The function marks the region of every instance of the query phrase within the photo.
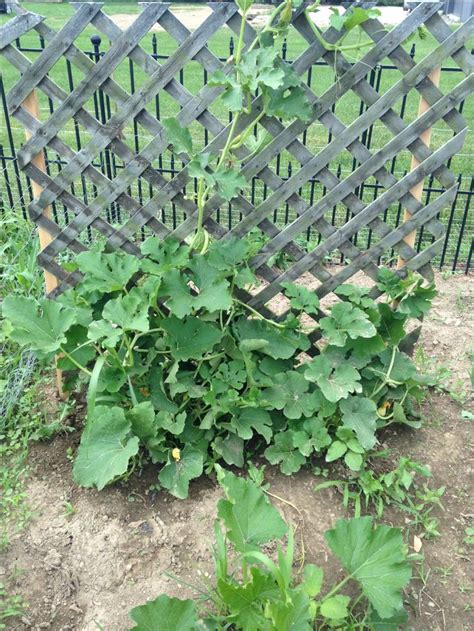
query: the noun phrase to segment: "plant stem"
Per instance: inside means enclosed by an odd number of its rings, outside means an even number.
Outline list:
[[[266,318],[260,313],[249,305],[238,299],[234,297],[233,300],[251,312],[259,318],[276,327],[277,328],[282,329],[286,329],[285,325],[281,324],[278,323]]]
[[[86,374],[90,377],[93,373],[90,371],[81,364],[68,352],[67,352],[61,345],[60,350],[64,355],[67,358],[80,370]]]
[[[310,8],[305,10],[304,14],[308,23],[308,24],[319,42],[328,52],[345,52],[350,50],[354,50],[364,48],[373,45],[373,41],[369,40],[355,44],[343,46],[335,44],[331,44],[324,39],[316,26],[310,16]]]
[[[130,375],[127,375],[127,380],[128,382],[131,399],[134,406],[138,404],[138,402],[131,380]]]
[[[352,579],[352,575],[350,575],[346,577],[339,583],[329,591],[327,595],[321,600],[321,604],[330,598],[340,590],[348,581]]]
[[[249,136],[252,132],[253,128],[261,119],[265,114],[264,108],[260,113],[249,125],[244,131],[235,138],[233,142],[237,144],[232,144],[231,149],[234,150],[241,147],[245,142]]]
[[[386,374],[379,387],[374,390],[372,394],[372,398],[373,397],[381,391],[390,380],[390,376],[394,365],[396,356],[396,352],[398,349],[395,345],[392,350],[392,354],[390,363]]]

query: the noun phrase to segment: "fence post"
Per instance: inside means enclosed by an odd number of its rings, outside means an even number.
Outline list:
[[[409,190],[412,196],[421,202],[423,194],[424,180],[422,180]],[[427,76],[436,87],[439,87],[441,71],[441,67],[435,69]],[[432,132],[432,126],[423,132],[418,138],[429,148]],[[429,103],[421,96],[419,101],[418,116],[419,117],[427,111],[430,107]],[[407,235],[404,240],[407,244],[413,248],[415,246],[416,234],[416,229]],[[420,163],[415,156],[412,156],[410,171],[415,170]],[[404,211],[403,223],[407,222],[412,216],[406,208]],[[407,262],[401,257],[399,257],[397,263],[397,269],[402,268]]]
[[[32,90],[23,102],[21,106],[35,118],[39,120],[40,114],[38,98],[35,90]],[[60,281],[50,272],[44,269],[44,277],[46,293],[48,294],[58,287]],[[41,227],[38,227],[38,234],[40,250],[43,250],[53,239],[50,233]],[[40,151],[31,161],[40,171],[47,173],[45,157],[44,151]],[[62,385],[62,371],[56,368],[56,384],[59,395],[64,396]],[[39,196],[43,190],[41,186],[33,180],[31,180],[32,193],[35,198]],[[52,218],[51,209],[48,205],[43,211],[43,215],[50,219]],[[26,140],[30,139],[33,134],[25,127],[25,132]]]

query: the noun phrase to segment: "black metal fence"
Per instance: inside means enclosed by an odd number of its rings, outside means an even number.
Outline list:
[[[446,225],[446,238],[443,250],[435,262],[439,269],[469,272],[474,252],[474,215],[472,211],[474,192],[474,177],[468,163],[458,156],[454,165],[448,165],[458,173],[459,190],[450,208],[445,210],[439,218]],[[32,198],[31,183],[20,171],[16,158],[16,150],[23,138],[23,132],[8,115],[6,103],[6,87],[0,74],[0,111],[3,115],[0,130],[0,166],[2,173],[0,184],[0,216],[9,207],[26,216],[27,205]],[[89,109],[104,124],[114,114],[114,105],[104,91],[97,90]],[[94,161],[94,166],[110,179],[124,166],[112,151],[106,150]],[[367,79],[376,90],[383,91],[385,84],[390,84],[390,73],[397,70],[392,64],[382,64],[368,72]],[[360,187],[357,193],[363,201],[373,201],[385,188],[374,179]],[[146,141],[135,120],[130,122],[127,140],[136,152],[140,151]],[[272,166],[282,178],[289,177],[297,166],[288,156],[280,155]],[[383,142],[382,131],[373,126],[361,135],[361,140],[368,148],[376,149]],[[183,212],[173,204],[161,210],[161,218],[167,225],[175,227],[183,218]],[[76,122],[69,132],[68,142],[77,151],[87,143],[87,135]],[[127,191],[145,204],[153,195],[153,188],[144,180],[139,179],[134,190]],[[86,203],[97,195],[97,190],[83,181],[71,184],[71,192],[76,195],[80,194]],[[169,160],[159,157],[156,167],[162,174],[173,175],[182,167],[170,153]],[[338,177],[356,169],[359,163],[348,154],[343,160],[331,165]],[[98,61],[108,44],[95,35],[89,38],[92,50],[84,51],[94,61]],[[300,192],[311,204],[324,190],[316,180],[311,180]],[[322,128],[316,138],[303,134],[302,143],[319,147],[331,140],[331,133]],[[265,199],[267,195],[266,187],[257,177],[250,183],[252,203]],[[50,149],[46,154],[47,171],[51,176],[60,171],[64,162]],[[444,191],[431,176],[425,183],[424,199],[427,203]],[[275,211],[273,220],[281,226],[295,219],[289,204]],[[230,205],[218,212],[218,220],[231,228],[239,213]],[[390,164],[390,172],[405,175],[409,164],[409,156],[396,156]],[[30,56],[39,53],[46,45],[40,36],[34,45],[17,41],[18,49]],[[319,234],[310,227],[299,241],[299,245],[311,249],[321,239]],[[126,86],[133,94],[139,81],[136,68],[130,60],[126,73]],[[342,205],[337,205],[329,218],[336,227],[349,219],[348,210]],[[72,91],[79,78],[74,76],[71,64],[66,59],[63,80],[65,89]],[[158,50],[159,35],[152,34],[148,42],[150,54],[157,60],[165,60],[169,57]],[[396,227],[403,219],[403,208],[399,205],[388,211],[384,220]],[[68,209],[56,202],[52,208],[55,220],[65,224],[69,222]],[[365,229],[353,238],[359,247],[370,247],[373,237],[370,229]],[[405,96],[397,109],[402,117],[413,117],[413,104],[409,105]],[[120,222],[122,210],[115,202],[107,211],[107,220]],[[431,237],[421,230],[417,236],[417,249],[421,250],[431,242]],[[165,110],[164,97],[156,96],[154,112],[159,119]],[[361,114],[367,106],[353,95],[352,112]],[[442,68],[442,76],[451,73],[462,72],[456,66]],[[42,104],[52,113],[56,104],[44,97]],[[314,72],[312,68],[305,79],[315,90]],[[207,73],[201,69],[200,86],[207,84]],[[182,70],[178,80],[185,86],[189,79]],[[231,36],[228,43],[229,55],[233,53],[234,43]],[[288,45],[284,41],[282,54],[285,59],[288,55]],[[202,140],[204,146],[209,140],[205,129]],[[413,44],[410,55],[415,56],[417,47]],[[439,132],[449,133],[447,128]],[[197,79],[193,76],[194,88]],[[328,67],[321,61],[320,66]]]

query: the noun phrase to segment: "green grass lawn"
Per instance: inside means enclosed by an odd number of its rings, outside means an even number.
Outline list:
[[[68,17],[74,13],[73,7],[67,4],[23,3],[26,8],[47,17],[47,23],[57,30],[64,25]],[[114,72],[113,77],[128,93],[140,87],[147,76],[133,64],[133,85],[131,78],[129,61],[125,59]],[[456,174],[462,173],[469,177],[474,171],[474,135],[471,130],[463,149],[452,161],[452,169]],[[83,78],[82,73],[62,60],[51,70],[50,77],[67,92]],[[191,94],[197,94],[205,82],[205,74],[198,62],[189,62],[177,78]],[[344,124],[349,124],[360,115],[361,105],[357,96],[349,92],[336,105],[335,112]],[[319,95],[325,92],[334,81],[334,70],[327,66],[314,66],[309,78],[312,89]],[[150,112],[163,118],[174,115],[179,111],[179,105],[163,90],[147,107]],[[328,131],[321,123],[315,123],[309,129],[303,140],[311,151],[316,152],[328,144]],[[213,53],[223,58],[228,58],[231,33],[227,28],[221,28],[207,44]],[[136,135],[132,121],[124,130],[124,139],[133,150],[142,149],[152,137],[149,131],[140,127]],[[376,69],[373,78],[379,92],[383,93],[400,78],[400,72],[392,69],[383,69],[382,73]],[[416,118],[419,101],[419,95],[414,90],[403,103],[401,99],[392,106],[399,112],[404,107],[404,117],[408,122]],[[371,130],[371,150],[382,147],[394,136],[380,121]],[[156,32],[157,53],[167,57],[177,49],[177,42],[165,32]],[[299,167],[292,156],[283,151],[278,161],[270,165],[284,177]],[[306,42],[293,30],[287,42],[287,59],[295,59],[305,48]],[[453,133],[444,122],[440,121],[433,127],[432,148],[440,147]],[[138,13],[142,9],[136,4],[111,2],[105,4],[104,11],[109,14]],[[335,173],[339,168],[344,175],[354,168],[353,156],[345,150],[329,166]],[[437,43],[430,35],[426,40],[416,39],[416,61],[425,58]],[[442,74],[441,91],[449,90],[464,77],[462,72],[446,71]],[[411,155],[406,150],[397,156],[393,166],[396,173],[401,175],[410,168]],[[91,37],[98,32],[89,26],[76,40],[76,45],[84,51],[92,51]],[[3,62],[2,77],[7,91],[18,76],[18,70]],[[61,132],[61,138],[73,148],[77,148],[77,131],[72,122]],[[13,144],[18,148],[24,140],[24,132],[20,123],[12,119]],[[205,138],[203,129],[197,122],[190,126],[195,142],[203,147]],[[24,48],[37,48],[39,44],[38,36],[34,31],[21,39]],[[293,216],[291,209],[284,207],[276,211],[275,220],[282,223]],[[218,101],[210,110],[224,122],[228,121],[228,113]],[[10,150],[5,123],[0,127],[0,140],[7,156]],[[474,108],[472,100],[464,108],[465,117],[472,130],[474,119]],[[48,100],[41,93],[40,98],[41,116],[45,121],[50,111]],[[152,52],[152,34],[148,34],[140,43],[145,50]],[[108,115],[113,114],[119,106],[106,98],[104,105]],[[258,201],[265,192],[258,182],[253,189],[254,201]],[[169,167],[170,155],[166,153],[157,160],[157,166]],[[85,106],[90,112],[97,112],[98,99],[91,99]],[[345,219],[345,208],[336,208],[336,219],[342,223]],[[148,191],[138,185],[133,192],[147,199]],[[91,137],[80,128],[81,146]],[[106,51],[111,44],[103,37],[99,50]],[[373,190],[366,188],[366,200],[373,199]],[[315,198],[323,191],[316,185],[312,192]],[[388,214],[395,217],[399,210],[395,205]],[[455,62],[447,61],[446,67],[455,70]],[[308,197],[311,193],[309,185],[302,191]],[[38,53],[24,52],[31,60]],[[121,163],[114,158],[112,168]],[[408,51],[412,45],[412,41],[405,44]],[[384,60],[383,64],[390,64],[390,60]],[[83,185],[79,180],[77,186]]]

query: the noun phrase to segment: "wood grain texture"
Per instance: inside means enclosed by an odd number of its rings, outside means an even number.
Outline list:
[[[245,145],[235,151],[247,181],[257,178],[267,189],[267,199],[257,204],[244,190],[231,202],[242,217],[230,231],[216,220],[216,210],[226,203],[216,192],[204,208],[205,225],[217,240],[243,236],[256,227],[267,239],[250,263],[266,284],[255,296],[241,290],[240,297],[267,317],[274,317],[271,303],[285,280],[297,281],[306,272],[318,280],[317,295],[324,297],[362,270],[372,284],[375,296],[379,259],[392,250],[401,257],[405,268],[417,270],[428,279],[432,278],[431,261],[442,247],[444,230],[438,215],[456,196],[454,177],[445,163],[461,148],[467,127],[458,107],[474,90],[474,62],[464,45],[472,34],[472,19],[453,32],[438,14],[440,3],[423,2],[390,32],[375,18],[362,24],[373,45],[356,61],[328,50],[318,41],[300,9],[294,12],[292,26],[306,41],[306,47],[290,66],[301,78],[317,63],[324,61],[337,73],[337,80],[319,96],[303,85],[312,109],[309,121],[295,120],[285,125],[276,117],[264,116],[258,124],[270,135],[270,141],[257,156]],[[184,128],[196,122],[207,131],[209,141],[205,151],[217,152],[226,144],[231,126],[216,115],[212,109],[223,88],[204,86],[194,95],[177,78],[190,59],[209,75],[218,69],[228,73],[230,67],[209,50],[207,43],[224,25],[237,34],[242,22],[236,3],[211,3],[212,14],[192,33],[164,3],[148,3],[130,27],[123,32],[102,10],[100,3],[71,3],[77,11],[57,33],[39,16],[27,12],[12,19],[0,31],[0,54],[21,73],[7,97],[10,112],[32,134],[18,154],[19,165],[35,184],[35,195],[28,212],[42,233],[48,235],[37,260],[56,280],[49,293],[52,297],[78,282],[81,274],[67,272],[59,263],[66,252],[78,253],[91,247],[82,237],[88,229],[100,233],[108,249],[120,249],[140,257],[138,240],[145,228],[163,239],[169,235],[182,241],[193,233],[197,220],[197,204],[184,193],[194,183],[187,170],[188,155],[176,156],[183,166],[171,179],[154,167],[157,157],[170,149],[162,124],[146,107],[163,91],[178,105],[177,119]],[[155,60],[141,45],[141,41],[157,21],[178,46],[167,60]],[[423,24],[437,40],[430,55],[417,64],[403,48],[403,42]],[[74,42],[89,24],[112,44],[96,64]],[[368,72],[388,56],[401,75],[384,93],[378,92],[367,80]],[[451,57],[467,76],[445,95],[433,80],[433,72]],[[357,119],[346,126],[333,110],[339,98],[352,91],[366,106]],[[64,58],[84,76],[69,95],[52,78],[52,70]],[[141,85],[130,95],[112,76],[115,70],[128,59],[141,70]],[[411,124],[400,117],[393,105],[411,91],[418,91],[425,105]],[[33,29],[47,42],[44,51],[31,60],[16,48],[15,40]],[[362,133],[380,121],[391,132],[391,139],[376,152],[362,143]],[[23,101],[33,89],[40,90],[56,104],[46,122]],[[332,142],[314,153],[300,139],[317,122],[331,132]],[[88,110],[86,103],[99,88],[114,104],[112,115],[105,123]],[[77,151],[65,142],[60,134],[72,119],[90,133],[90,141]],[[122,129],[131,120],[153,138],[137,152],[122,138]],[[388,161],[406,148],[413,154],[413,171],[400,179],[386,167]],[[434,151],[426,143],[429,128],[443,119],[454,135]],[[424,205],[418,191],[426,174],[434,174],[444,192]],[[94,164],[105,149],[123,162],[124,167],[109,177]],[[48,174],[38,160],[47,146],[66,163],[55,175]],[[300,165],[285,179],[269,165],[285,151]],[[357,165],[349,175],[335,174],[331,166],[340,153],[348,151]],[[262,112],[262,98],[256,94],[248,113],[242,114],[236,132],[243,130]],[[161,210],[171,203],[183,211],[185,218],[173,229],[161,219]],[[72,185],[80,177],[94,185],[96,194],[87,202],[73,193]],[[59,226],[47,210],[54,203],[61,203],[72,213],[68,225]],[[139,177],[154,190],[149,200],[141,203],[130,192]],[[406,208],[406,221],[395,228],[385,218],[393,203]],[[367,203],[359,192],[367,180],[376,181],[383,191],[378,198]],[[309,181],[319,181],[325,192],[311,204],[300,192]],[[322,240],[311,252],[306,252],[298,240],[309,229],[317,232]],[[411,234],[421,227],[431,235],[432,243],[417,253]],[[336,229],[327,216],[339,204],[347,212],[346,224]],[[275,212],[285,204],[295,218],[283,228],[274,222]],[[283,272],[269,264],[271,257],[282,251],[290,257],[290,267]],[[348,263],[334,274],[324,261],[339,251]],[[366,249],[359,248],[355,237],[361,229],[371,230],[375,241]],[[108,220],[103,211],[115,203],[125,211],[119,224]],[[331,27],[323,35],[329,43],[337,43],[344,34]],[[257,32],[249,23],[244,30],[246,47],[254,41]]]

